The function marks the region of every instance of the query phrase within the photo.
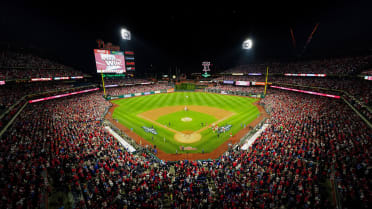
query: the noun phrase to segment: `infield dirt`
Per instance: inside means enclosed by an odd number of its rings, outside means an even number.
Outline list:
[[[156,121],[161,116],[180,111],[184,111],[185,106],[170,106],[168,107],[164,107],[151,110],[138,114],[137,116],[145,119],[163,128],[175,133],[174,138],[177,141],[183,143],[193,143],[199,141],[202,137],[200,133],[206,129],[212,127],[212,125],[206,126],[194,132],[181,132],[168,127]],[[225,110],[219,108],[204,106],[199,106],[191,105],[186,107],[189,111],[193,111],[208,114],[213,116],[219,120],[215,122],[217,124],[230,117],[236,113]]]

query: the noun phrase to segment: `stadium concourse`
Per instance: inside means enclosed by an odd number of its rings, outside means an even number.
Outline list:
[[[0,208],[45,208],[49,206],[57,208],[229,208],[336,208],[334,198],[338,199],[344,208],[371,208],[371,144],[372,131],[360,117],[345,104],[342,100],[269,88],[266,97],[259,102],[270,115],[267,127],[248,150],[232,149],[214,160],[161,162],[147,150],[135,144],[137,152],[131,154],[112,136],[104,130],[103,118],[111,104],[102,97],[102,92],[93,92],[30,104],[26,106],[1,137],[0,167],[1,193]],[[370,89],[370,85],[360,90],[354,89],[357,96],[369,100]],[[9,92],[15,91],[21,97],[28,93],[18,89],[11,90],[6,84],[2,87]],[[354,91],[347,84],[339,86],[352,95]],[[26,76],[34,71],[25,67],[22,72]],[[321,78],[308,78],[316,83]],[[15,100],[4,99],[10,104]],[[64,201],[69,195],[72,201]],[[35,86],[44,86],[42,82]],[[50,85],[51,90],[57,86]],[[12,95],[2,94],[7,97]]]

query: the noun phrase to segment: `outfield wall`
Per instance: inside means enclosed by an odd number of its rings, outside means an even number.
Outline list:
[[[161,90],[147,92],[135,93],[121,95],[113,96],[107,96],[106,99],[109,100],[127,98],[139,96],[150,95],[162,93],[171,93],[176,91],[173,89],[163,89]],[[237,91],[225,91],[218,89],[206,89],[205,92],[214,93],[216,93],[228,95],[247,96],[255,98],[264,98],[264,94],[255,94],[247,92]]]
[[[205,92],[214,93],[216,93],[228,95],[247,96],[255,98],[264,98],[264,94],[263,93],[259,94],[252,93],[240,91],[227,91],[219,89],[206,89]]]
[[[109,100],[125,98],[127,98],[139,96],[150,95],[162,93],[169,93],[174,92],[174,89],[163,89],[161,90],[153,91],[137,93],[126,94],[122,95],[114,96],[107,96],[106,99]]]

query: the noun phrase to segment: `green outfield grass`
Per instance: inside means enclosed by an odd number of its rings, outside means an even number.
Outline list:
[[[190,146],[198,149],[197,150],[183,151],[189,153],[201,153],[203,149],[205,153],[213,151],[230,137],[230,131],[233,135],[243,128],[244,124],[249,124],[259,116],[259,110],[253,104],[257,99],[252,98],[227,95],[214,94],[201,92],[175,92],[177,93],[160,94],[137,97],[111,101],[120,106],[115,109],[112,117],[116,119],[125,126],[133,129],[133,131],[151,143],[157,145],[157,147],[167,153],[175,153],[177,149],[179,154],[183,152],[179,150],[179,146]],[[227,133],[221,134],[217,139],[217,134],[213,133],[210,128],[201,132],[202,138],[200,141],[188,144],[183,144],[173,139],[174,132],[168,130],[156,125],[145,119],[136,116],[139,114],[157,108],[171,106],[176,106],[180,105],[185,106],[189,105],[208,106],[223,109],[236,114],[221,122],[220,125],[232,124],[232,129]],[[171,122],[171,128],[179,131],[186,130],[197,130],[201,128],[201,122],[212,122],[217,120],[212,115],[191,111],[189,112],[193,121],[185,123],[179,120],[184,116],[181,114],[187,114],[183,111],[177,112],[162,116],[157,119],[157,122],[165,125]],[[158,133],[157,135],[146,133],[141,126],[154,127]]]
[[[218,120],[214,117],[210,115],[198,112],[192,111],[179,111],[177,112],[176,112],[159,117],[156,121],[160,123],[178,131],[196,131],[202,128],[201,123],[205,124],[206,123],[210,124]],[[192,120],[193,121],[185,122],[181,120],[183,118],[191,118]],[[169,125],[170,122],[170,127]]]

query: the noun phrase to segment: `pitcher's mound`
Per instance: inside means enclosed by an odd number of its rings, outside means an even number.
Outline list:
[[[181,119],[181,121],[185,122],[189,122],[192,121],[192,118],[189,117],[185,117]]]
[[[188,131],[184,131],[184,133],[180,132],[179,132],[174,135],[175,140],[179,141],[177,142],[186,143],[193,143],[199,141],[201,138],[201,134],[192,132],[192,133]]]

